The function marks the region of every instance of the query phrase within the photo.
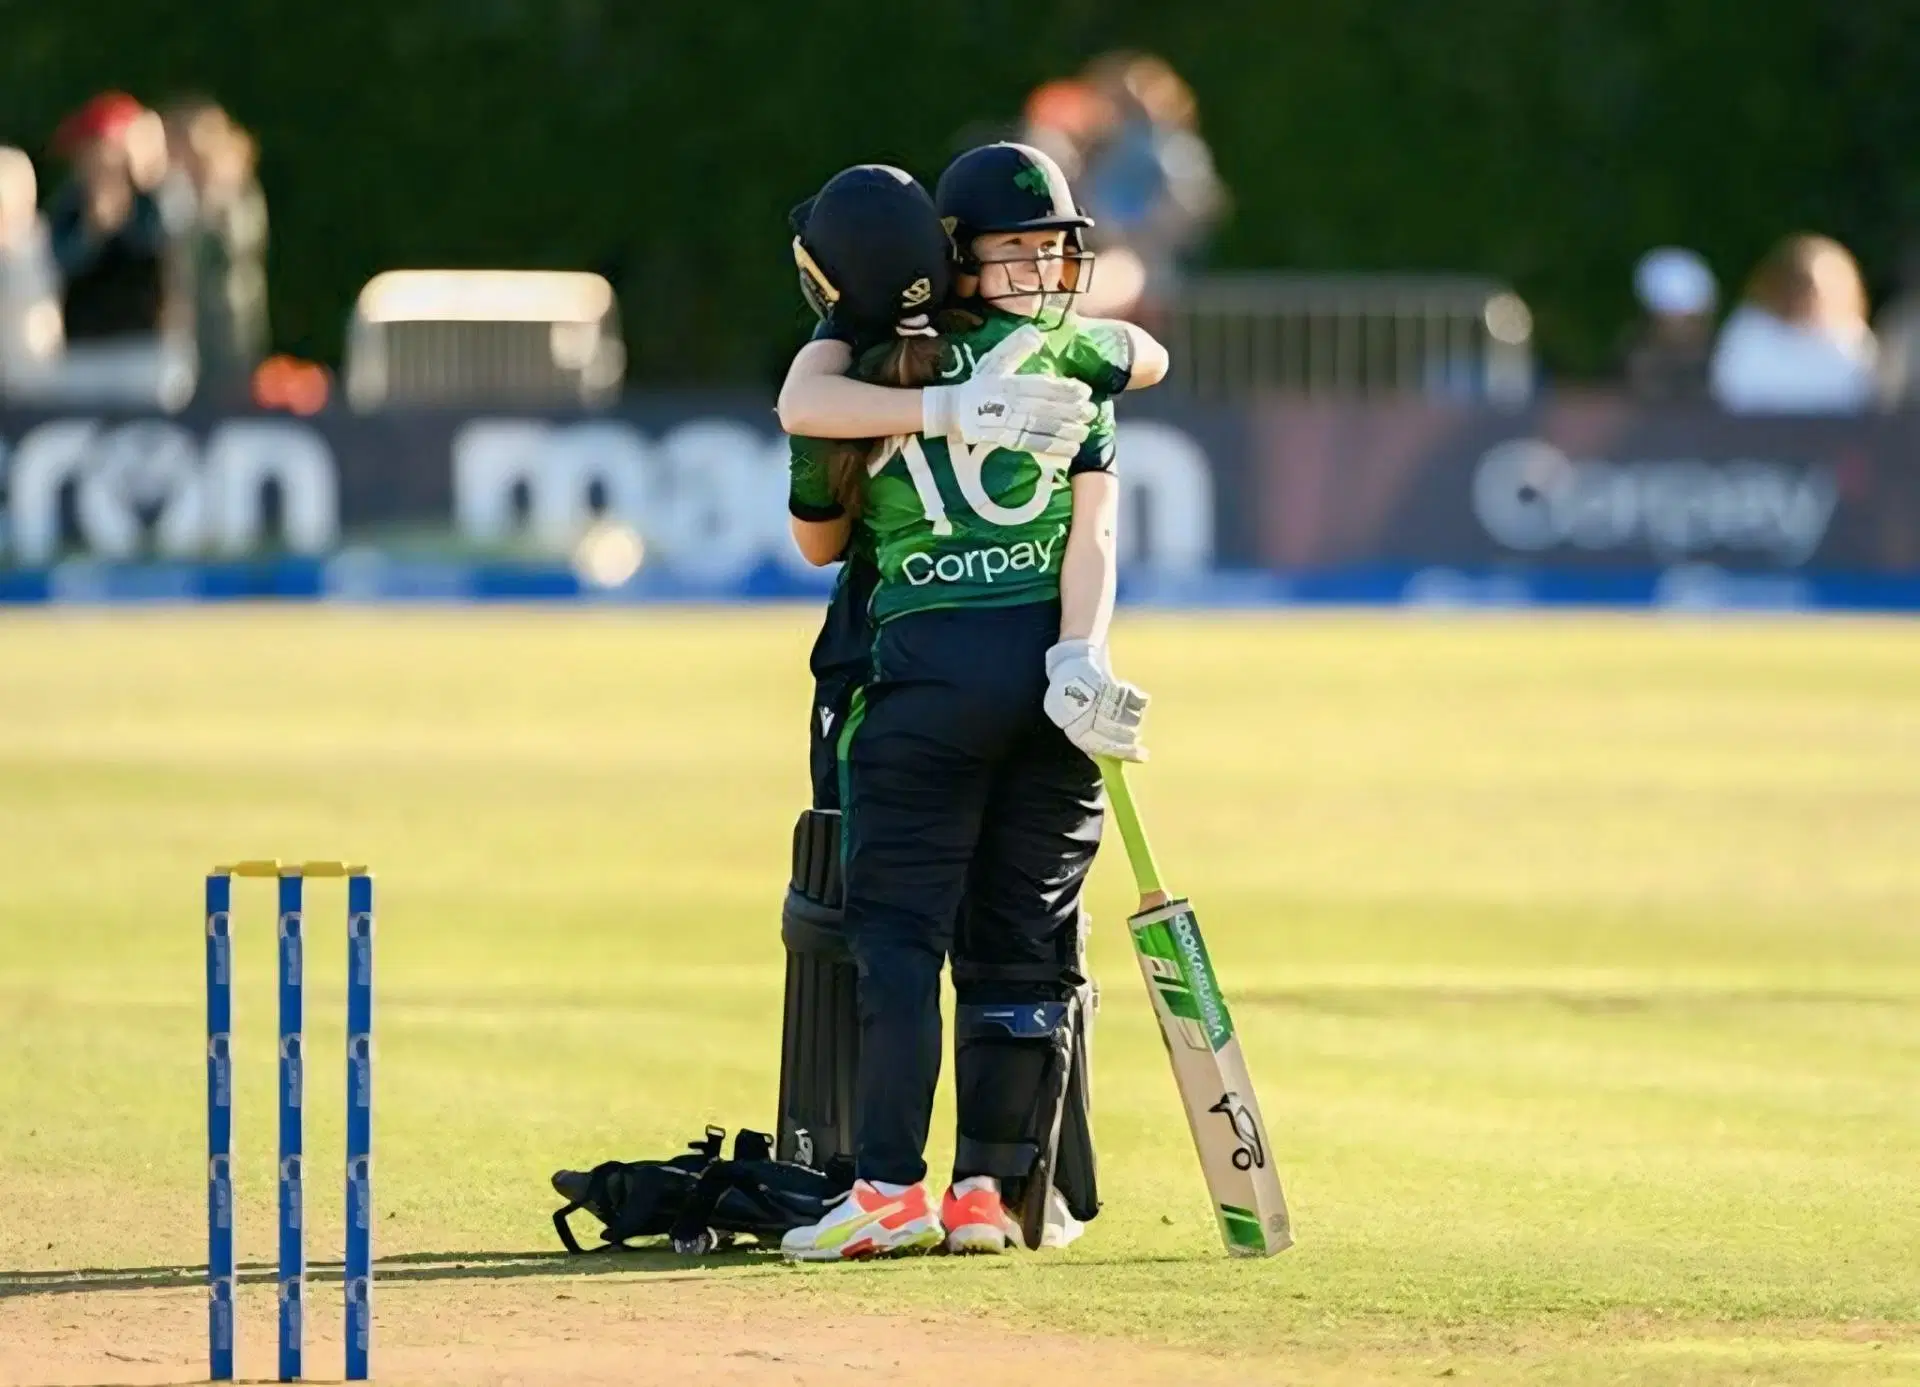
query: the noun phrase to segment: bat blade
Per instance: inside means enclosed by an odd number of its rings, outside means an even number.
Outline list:
[[[1129,918],[1135,953],[1152,1001],[1225,1246],[1235,1256],[1272,1256],[1292,1245],[1290,1221],[1272,1149],[1231,1017],[1209,958],[1200,926],[1188,900],[1174,899]]]

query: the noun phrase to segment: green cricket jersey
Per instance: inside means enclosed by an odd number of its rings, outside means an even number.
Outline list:
[[[871,611],[877,623],[911,611],[960,606],[1011,606],[1056,599],[1072,507],[1068,477],[1088,470],[1112,471],[1114,460],[1113,395],[1125,389],[1131,373],[1131,341],[1119,325],[1084,321],[1069,315],[1020,370],[1081,380],[1093,390],[1099,414],[1077,457],[1058,459],[914,435],[889,439],[867,478],[866,506],[852,547],[870,546],[880,573]],[[789,510],[802,519],[829,520],[842,513],[829,492],[822,440],[795,437],[791,441]],[[949,358],[940,383],[967,380],[975,362],[1028,320],[989,309],[980,328],[944,338]],[[862,356],[854,374],[864,376],[888,350],[884,345]]]

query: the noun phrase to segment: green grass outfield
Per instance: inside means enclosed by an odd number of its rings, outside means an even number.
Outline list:
[[[848,1307],[918,1306],[1304,1365],[1301,1380],[1890,1383],[1920,1381],[1920,627],[1889,622],[1123,616],[1119,664],[1153,692],[1153,761],[1134,782],[1172,883],[1195,897],[1257,1081],[1295,1217],[1297,1248],[1258,1265],[1223,1258],[1151,1016],[1120,927],[1132,895],[1117,842],[1096,870],[1094,962],[1105,986],[1095,1072],[1106,1213],[1071,1254],[791,1272],[736,1258],[715,1273],[753,1294]],[[376,1203],[381,1256],[547,1251],[552,1167],[669,1152],[706,1122],[768,1124],[776,1074],[781,966],[776,917],[791,819],[803,800],[804,658],[815,613],[799,607],[763,612],[380,612],[304,609],[9,616],[0,620],[0,1296],[14,1273],[204,1262],[201,875],[213,861],[253,855],[364,857],[380,874]],[[238,1127],[243,1259],[272,1258],[272,888],[239,882]],[[338,1257],[343,933],[338,884],[309,887],[310,1257]]]

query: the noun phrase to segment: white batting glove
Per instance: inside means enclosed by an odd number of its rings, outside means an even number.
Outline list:
[[[1059,642],[1048,650],[1045,660],[1049,683],[1044,700],[1045,712],[1078,748],[1093,758],[1102,756],[1143,763],[1149,755],[1141,742],[1141,723],[1150,698],[1143,690],[1112,675],[1104,649],[1082,639]]]
[[[967,446],[986,446],[1070,458],[1078,452],[1097,414],[1089,387],[1082,382],[1041,375],[1015,375],[1017,368],[1044,344],[1044,335],[1030,324],[1016,330],[978,361],[970,380],[957,385],[924,387],[922,433],[942,439],[957,435]]]

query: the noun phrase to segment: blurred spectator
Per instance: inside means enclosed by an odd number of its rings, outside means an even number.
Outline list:
[[[169,271],[170,226],[159,193],[167,169],[164,131],[158,116],[124,93],[110,92],[94,98],[60,125],[53,142],[54,152],[71,160],[74,174],[53,200],[49,215],[53,252],[64,281],[62,304],[67,351],[57,388],[69,399],[146,404],[179,402],[191,389],[191,352],[181,339],[181,301]]]
[[[1904,256],[1899,277],[1900,293],[1884,311],[1877,322],[1881,386],[1884,402],[1893,407],[1920,407],[1920,240],[1909,246]]]
[[[1783,240],[1755,271],[1741,306],[1728,317],[1714,350],[1711,366],[1712,395],[1728,411],[1757,413],[1853,413],[1871,407],[1876,393],[1875,340],[1867,322],[1865,289],[1852,256],[1836,242],[1822,236],[1798,235]]]
[[[1023,113],[1024,129],[1017,138],[1050,154],[1078,189],[1089,153],[1113,131],[1118,114],[1112,102],[1081,78],[1064,78],[1045,82],[1030,94]]]
[[[46,226],[37,209],[37,178],[30,158],[21,150],[0,146],[0,397],[27,397],[43,385],[62,349],[62,332],[58,278],[53,260]]]
[[[1101,254],[1082,310],[1091,316],[1148,317],[1173,288],[1183,259],[1199,248],[1227,202],[1208,147],[1197,132],[1197,107],[1191,90],[1164,60],[1150,55],[1119,52],[1093,61],[1080,79],[1046,83],[1028,101],[1025,136],[1061,159],[1083,207],[1096,221],[1088,243]]]
[[[165,124],[168,152],[185,222],[177,249],[184,263],[183,277],[191,287],[193,331],[203,391],[231,401],[245,396],[254,369],[265,355],[268,339],[266,280],[267,204],[256,174],[257,148],[254,139],[211,100],[197,98],[175,104],[167,113]]]
[[[1707,399],[1718,285],[1710,268],[1696,252],[1676,247],[1659,247],[1644,254],[1634,271],[1634,291],[1645,315],[1626,354],[1628,387],[1637,399],[1652,404],[1702,402]]]

